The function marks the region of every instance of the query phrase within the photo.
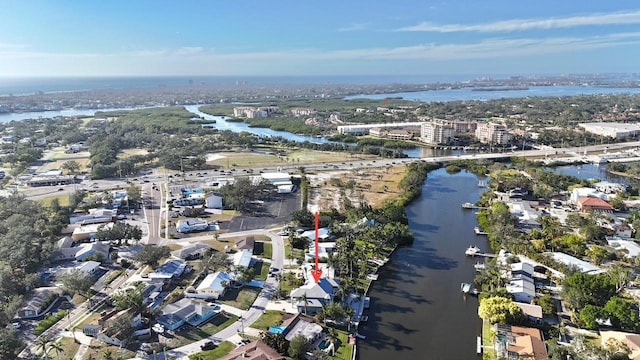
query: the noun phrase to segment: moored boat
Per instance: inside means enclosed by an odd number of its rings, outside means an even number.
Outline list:
[[[465,255],[469,256],[473,256],[477,255],[480,251],[480,250],[481,249],[476,246],[471,246],[465,250]]]

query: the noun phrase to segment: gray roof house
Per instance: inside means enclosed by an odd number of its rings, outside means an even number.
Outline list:
[[[37,318],[48,312],[49,308],[62,293],[62,290],[57,287],[47,287],[45,288],[38,288],[34,289],[33,294],[24,302],[22,307],[18,311],[17,317],[24,319]]]
[[[193,326],[198,326],[200,325],[221,311],[219,307],[210,306],[203,302],[187,298],[183,298],[171,304],[166,305],[162,310],[162,314],[157,317],[157,322],[164,326],[167,330],[175,330],[187,323]]]
[[[312,282],[306,284],[299,288],[292,290],[290,295],[292,303],[296,306],[299,312],[305,312],[308,314],[314,314],[324,306],[332,302],[334,297],[337,292],[339,285],[334,279],[323,278],[322,277],[318,283]],[[306,304],[302,299],[303,295],[306,295]]]
[[[204,244],[195,244],[176,250],[171,253],[173,256],[181,259],[188,260],[200,258],[205,255],[207,251],[211,250],[211,246]]]

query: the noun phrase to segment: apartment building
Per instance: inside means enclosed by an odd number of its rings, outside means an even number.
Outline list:
[[[432,122],[422,123],[421,130],[421,138],[423,142],[436,145],[439,144],[446,144],[452,141],[454,137],[454,129],[452,126],[441,123]]]
[[[500,124],[490,123],[478,123],[475,133],[476,138],[482,143],[489,144],[503,145],[508,143],[511,139],[511,136],[508,132],[506,126]]]

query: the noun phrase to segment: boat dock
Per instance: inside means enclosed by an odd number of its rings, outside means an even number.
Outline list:
[[[483,230],[479,227],[474,227],[474,233],[477,235],[488,235],[488,233]]]

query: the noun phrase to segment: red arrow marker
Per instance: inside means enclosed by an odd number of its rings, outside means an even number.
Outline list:
[[[318,283],[321,277],[322,273],[322,271],[319,266],[319,244],[318,246],[319,240],[319,214],[317,211],[315,214],[315,267],[313,271],[312,269],[312,274],[314,279],[316,283]]]

